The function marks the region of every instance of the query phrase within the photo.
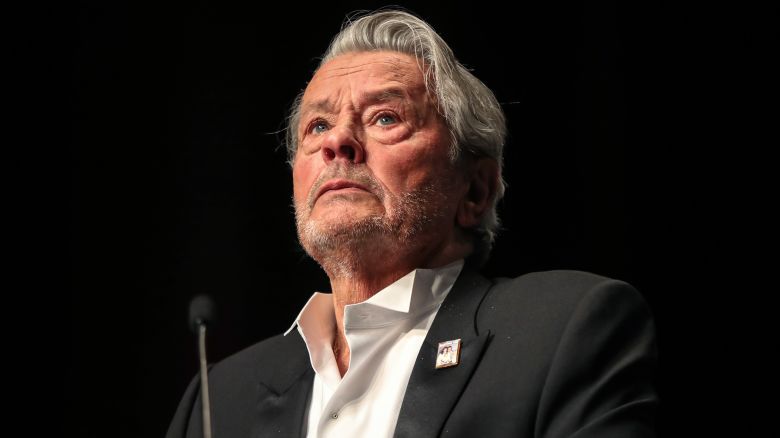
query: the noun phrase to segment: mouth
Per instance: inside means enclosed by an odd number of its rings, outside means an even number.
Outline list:
[[[314,199],[315,201],[325,194],[329,192],[370,192],[367,187],[356,182],[344,179],[336,179],[328,181],[319,188]]]

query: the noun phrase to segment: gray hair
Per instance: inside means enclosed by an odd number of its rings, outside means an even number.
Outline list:
[[[435,98],[439,112],[449,129],[451,140],[450,158],[454,162],[462,157],[464,151],[478,157],[488,157],[497,161],[499,169],[503,168],[503,148],[506,135],[506,127],[504,114],[493,92],[471,73],[456,59],[452,50],[428,23],[407,12],[398,10],[380,10],[366,15],[348,17],[323,56],[319,66],[338,56],[352,52],[393,51],[410,55],[418,59],[428,93]],[[474,230],[478,240],[473,255],[483,263],[487,258],[499,227],[497,204],[504,194],[505,186],[503,178],[499,173],[496,193],[491,209],[486,212],[479,227]],[[303,91],[292,104],[286,134],[286,141],[289,161],[293,162],[298,143],[298,129]]]

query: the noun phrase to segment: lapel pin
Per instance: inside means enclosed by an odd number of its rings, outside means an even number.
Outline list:
[[[438,369],[446,368],[455,366],[459,364],[459,359],[461,347],[461,339],[457,339],[438,343],[438,347],[435,368]]]

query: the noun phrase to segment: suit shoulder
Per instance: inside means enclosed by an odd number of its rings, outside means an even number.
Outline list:
[[[283,374],[290,370],[300,368],[300,364],[307,365],[308,356],[304,342],[296,331],[285,336],[280,334],[266,339],[250,346],[216,363],[209,372],[210,378],[216,381],[225,380],[233,380],[240,376],[244,379],[260,380],[273,379],[279,376],[264,374]]]
[[[501,278],[493,280],[493,285],[488,292],[481,308],[482,317],[495,318],[504,313],[516,316],[525,315],[531,318],[545,317],[550,323],[552,319],[565,321],[583,300],[603,300],[634,303],[645,306],[642,296],[629,283],[587,272],[571,270],[555,270],[529,273],[515,278]]]
[[[268,359],[270,352],[277,352],[277,354],[283,354],[296,347],[301,338],[295,333],[291,333],[288,337],[280,334],[265,339],[243,349],[225,358],[214,366],[231,368],[229,367],[239,366],[247,362],[256,364]]]
[[[624,291],[623,293],[636,293],[635,289],[629,284],[623,281],[583,271],[569,270],[554,270],[528,273],[515,278],[500,278],[494,279],[494,285],[489,293],[496,299],[507,299],[527,295],[531,295],[539,298],[550,297],[556,300],[577,301],[584,295],[595,289],[618,289]]]

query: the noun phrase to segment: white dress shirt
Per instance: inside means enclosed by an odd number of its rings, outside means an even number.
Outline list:
[[[420,348],[442,302],[451,289],[463,266],[462,260],[438,269],[416,269],[363,302],[345,306],[344,313],[345,334],[351,352],[349,368],[342,379],[332,349],[336,328],[332,294],[315,293],[306,304],[286,334],[290,333],[296,325],[306,344],[315,374],[307,422],[307,438],[392,437],[408,382]]]

